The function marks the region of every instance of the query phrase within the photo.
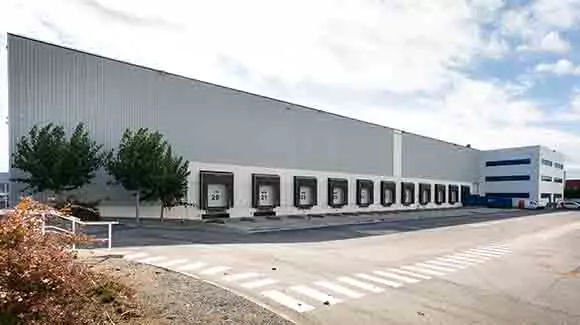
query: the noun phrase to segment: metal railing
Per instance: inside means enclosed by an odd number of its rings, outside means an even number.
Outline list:
[[[119,223],[116,221],[83,221],[77,217],[64,215],[65,214],[54,212],[48,212],[42,213],[42,223],[41,230],[43,235],[48,232],[59,233],[64,233],[74,235],[76,235],[77,231],[77,225],[88,226],[108,226],[108,238],[95,238],[95,241],[100,241],[98,242],[106,241],[108,246],[108,250],[112,248],[112,226]],[[47,216],[57,217],[71,222],[71,230],[52,225],[46,225]],[[76,250],[76,244],[74,242],[71,249]]]

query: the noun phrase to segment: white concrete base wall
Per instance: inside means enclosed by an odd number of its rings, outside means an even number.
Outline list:
[[[166,218],[200,219],[205,212],[199,209],[200,170],[211,171],[231,172],[234,176],[234,206],[226,211],[234,218],[252,216],[256,209],[251,207],[252,199],[252,173],[280,175],[280,206],[273,210],[279,215],[340,213],[349,212],[380,211],[411,209],[426,209],[460,207],[460,202],[453,205],[447,204],[438,205],[432,202],[426,205],[418,205],[418,193],[416,195],[415,204],[408,206],[400,205],[401,182],[411,182],[416,184],[416,192],[418,192],[418,184],[423,183],[431,184],[431,201],[434,201],[434,184],[443,184],[464,185],[472,187],[472,184],[445,180],[421,179],[379,176],[375,175],[351,174],[328,171],[315,171],[284,169],[237,165],[190,162],[191,174],[189,184],[188,202],[193,203],[194,207],[179,207],[166,212]],[[318,204],[310,209],[299,209],[294,206],[294,176],[309,176],[317,178]],[[333,208],[328,206],[327,197],[327,178],[343,178],[348,180],[348,204],[342,208]],[[374,181],[374,204],[368,207],[360,207],[356,205],[356,179],[369,179]],[[382,180],[397,182],[396,204],[386,208],[380,204],[380,184]],[[104,206],[100,208],[103,216],[114,217],[134,217],[135,213],[134,206]],[[141,217],[146,218],[159,218],[160,206],[141,206]],[[458,200],[461,201],[461,194],[459,190]]]

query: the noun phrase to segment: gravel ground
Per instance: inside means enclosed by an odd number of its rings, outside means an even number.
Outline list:
[[[190,324],[206,324],[210,325],[233,324],[246,324],[250,325],[267,324],[279,324],[284,325],[293,323],[241,297],[203,281],[174,272],[147,265],[134,263],[117,257],[80,257],[86,262],[94,265],[94,270],[108,272],[121,279],[137,291],[137,301],[143,309],[147,310],[146,316],[143,320],[143,324],[177,324],[181,325]]]

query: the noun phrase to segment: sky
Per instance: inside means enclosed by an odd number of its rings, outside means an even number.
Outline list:
[[[541,144],[565,153],[568,178],[580,177],[580,0],[357,0],[243,0],[166,0],[162,1],[124,0],[2,0],[0,6],[0,31],[14,33],[182,75],[333,112],[355,118],[482,149]],[[7,156],[6,96],[0,92],[0,157]],[[0,63],[0,82],[5,84],[5,67]],[[8,160],[0,158],[0,171],[8,169]],[[0,37],[0,56],[5,52],[5,37]]]

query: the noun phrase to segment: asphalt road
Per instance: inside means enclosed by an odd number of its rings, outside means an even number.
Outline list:
[[[491,218],[484,221],[470,223],[466,220],[437,220],[400,222],[269,234],[243,239],[248,236],[209,232],[199,238],[189,238],[195,231],[183,231],[183,239],[171,232],[175,245],[119,247],[114,250],[125,253],[125,258],[161,266],[201,278],[245,297],[299,324],[554,324],[580,324],[580,236],[580,212],[559,212],[527,216]],[[133,230],[126,229],[117,233],[118,240]]]

